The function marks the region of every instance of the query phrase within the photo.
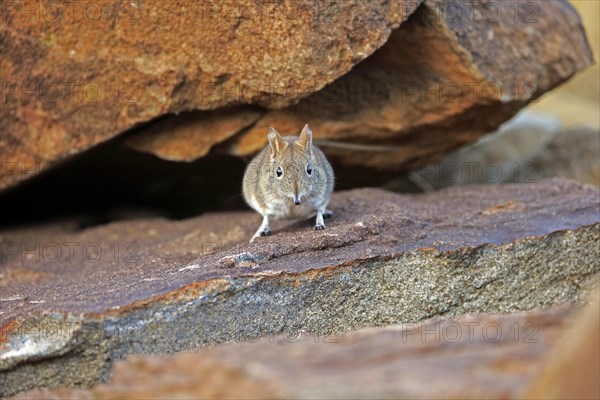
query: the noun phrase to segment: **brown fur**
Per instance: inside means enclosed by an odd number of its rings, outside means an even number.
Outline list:
[[[246,201],[251,207],[263,216],[263,223],[251,241],[263,232],[266,236],[269,232],[268,220],[308,218],[313,215],[317,215],[316,229],[323,229],[325,226],[322,220],[334,185],[334,177],[332,168],[325,156],[312,142],[312,133],[306,124],[299,137],[289,136],[282,137],[274,128],[269,128],[269,144],[252,161],[246,169],[243,181],[243,194]],[[277,176],[277,167],[281,168],[281,177]],[[307,171],[308,165],[312,171],[310,175]],[[294,204],[299,200],[301,204]]]

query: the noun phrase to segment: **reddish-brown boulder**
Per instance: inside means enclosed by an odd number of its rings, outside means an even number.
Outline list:
[[[208,109],[237,104],[259,104],[268,108],[279,108],[293,103],[338,78],[386,42],[391,32],[414,11],[421,0],[350,2],[312,2],[291,0],[281,3],[268,0],[218,1],[176,0],[123,1],[113,0],[100,2],[57,2],[45,1],[3,2],[0,8],[0,58],[2,106],[0,110],[2,169],[1,189],[46,169],[51,164],[83,151],[137,125],[165,114],[197,109]],[[217,133],[216,141],[224,136]]]

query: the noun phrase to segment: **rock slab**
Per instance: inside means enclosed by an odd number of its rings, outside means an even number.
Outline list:
[[[15,398],[20,399],[101,399],[134,398],[155,399],[175,396],[189,398],[240,398],[371,399],[421,398],[426,399],[482,398],[495,399],[518,398],[533,379],[550,352],[555,347],[574,310],[565,307],[544,311],[538,311],[501,315],[476,314],[454,319],[438,319],[384,328],[365,328],[349,334],[326,336],[319,336],[306,333],[295,336],[267,336],[253,343],[240,343],[167,357],[136,356],[116,364],[114,375],[109,382],[89,389],[59,389],[27,392]]]
[[[2,334],[0,365],[4,396],[37,387],[64,385],[88,385],[107,378],[113,361],[132,353],[160,353],[187,350],[210,344],[252,339],[271,334],[295,334],[304,330],[319,335],[335,334],[363,327],[415,322],[436,316],[450,317],[475,312],[512,312],[568,302],[583,303],[600,270],[600,194],[595,188],[556,178],[538,184],[451,188],[420,196],[401,195],[374,189],[335,193],[331,205],[335,213],[325,231],[315,231],[309,222],[301,221],[272,226],[275,235],[247,244],[261,217],[249,212],[210,214],[183,221],[156,219],[112,223],[79,231],[57,225],[2,232],[1,322]]]
[[[284,109],[267,110],[251,125],[240,123],[238,134],[216,149],[244,157],[257,152],[267,143],[266,133],[271,125],[281,132],[297,135],[308,122],[326,154],[339,164],[352,167],[409,171],[422,167],[496,129],[522,108],[591,64],[593,60],[579,16],[566,1],[513,2],[463,1],[433,1],[427,0],[397,29],[393,31],[385,45],[346,74],[321,90]],[[146,146],[139,146],[147,132],[139,131],[133,147],[172,160],[191,161],[204,155],[203,150],[196,153],[172,136],[173,130],[164,129],[160,132],[152,131],[152,137],[163,136],[161,141],[149,140]],[[203,130],[203,115],[198,118],[196,137],[212,137],[215,133],[213,128]]]
[[[0,143],[3,164],[9,163],[0,183],[0,188],[11,186],[74,154],[81,152],[135,126],[166,114],[198,109],[203,110],[238,104],[258,104],[268,108],[279,108],[294,103],[338,78],[385,43],[393,29],[397,28],[418,6],[422,0],[374,1],[288,1],[276,2],[268,0],[212,1],[179,0],[165,2],[160,0],[129,1],[113,0],[96,3],[33,1],[4,2],[0,8],[0,58],[2,106],[0,113],[2,132]]]
[[[559,177],[571,179],[600,188],[600,131],[584,127],[566,130],[561,127],[558,119],[545,115],[523,112],[502,126],[500,130],[488,136],[471,146],[463,148],[438,162],[411,173],[408,180],[406,177],[391,182],[388,187],[400,192],[414,191],[415,187],[425,190],[438,189],[454,185],[512,183],[534,183],[546,178]]]

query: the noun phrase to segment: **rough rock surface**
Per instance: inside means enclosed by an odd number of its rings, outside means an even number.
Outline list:
[[[345,335],[321,336],[307,334],[280,337],[267,336],[253,343],[241,343],[167,357],[136,356],[116,364],[114,375],[109,382],[89,389],[59,389],[28,392],[16,397],[20,399],[71,399],[158,398],[180,397],[189,398],[305,398],[335,399],[378,398],[441,399],[452,398],[495,399],[518,398],[533,378],[550,351],[554,349],[572,313],[571,309],[565,307],[551,310],[520,313],[504,316],[479,314],[453,319],[439,319],[385,328],[367,328]]]
[[[129,137],[126,142],[131,148],[143,152],[154,154],[164,159],[181,162],[181,158],[193,160],[206,155],[216,143],[223,141],[256,122],[263,112],[255,108],[242,108],[240,109],[231,109],[207,111],[198,111],[186,113],[176,116],[170,116],[158,122],[154,123],[142,131],[142,134],[137,134]]]
[[[388,183],[387,187],[396,191],[405,192],[436,189],[456,185],[475,184],[520,183],[534,183],[544,179],[555,177],[567,178],[600,187],[600,131],[588,128],[564,130],[557,119],[546,115],[524,112],[502,126],[500,130],[483,138],[472,146],[465,147],[437,162],[411,173],[408,177],[398,178]]]
[[[552,177],[562,177],[576,180],[593,185],[600,188],[600,131],[587,128],[581,128],[559,133],[549,144],[547,148],[535,157],[532,162],[539,174],[540,179]]]
[[[403,170],[408,171],[417,169],[494,130],[532,100],[563,82],[592,62],[592,56],[579,17],[567,2],[551,0],[518,4],[516,11],[514,1],[497,2],[425,1],[413,15],[394,32],[384,46],[346,75],[292,107],[267,112],[250,127],[245,127],[220,149],[236,155],[249,155],[265,146],[268,127],[273,126],[282,132],[298,134],[305,123],[310,123],[317,140],[341,142],[360,146],[343,147],[338,143],[323,143],[323,150],[335,160],[346,165]],[[184,146],[172,146],[167,158],[189,161],[203,154],[194,155]],[[167,141],[172,132],[165,129],[162,134]],[[159,146],[154,152],[163,157]],[[198,134],[212,135],[209,130]]]
[[[108,139],[138,124],[168,113],[238,104],[259,104],[269,108],[286,106],[332,82],[385,43],[391,32],[415,10],[421,0],[376,1],[295,1],[275,2],[268,0],[212,1],[179,0],[165,2],[161,0],[133,1],[110,0],[97,3],[24,1],[3,3],[0,13],[2,92],[0,152],[3,164],[10,163],[0,187],[10,186],[58,161]],[[24,169],[28,174],[17,173]]]
[[[421,321],[434,316],[456,316],[474,312],[511,312],[567,302],[583,302],[600,270],[600,195],[594,188],[558,178],[537,184],[454,188],[419,196],[401,195],[374,189],[335,193],[330,207],[336,212],[325,231],[315,231],[307,221],[291,222],[272,226],[275,235],[247,244],[261,218],[249,212],[210,214],[183,221],[149,220],[118,222],[78,231],[55,225],[2,232],[1,314],[2,332],[0,363],[3,395],[43,386],[91,384],[108,376],[112,361],[131,353],[159,353],[193,349],[203,345],[250,339],[277,333],[294,334],[303,330],[319,335],[334,334],[362,327]]]

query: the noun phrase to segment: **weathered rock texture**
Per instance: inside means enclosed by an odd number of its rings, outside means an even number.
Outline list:
[[[326,399],[371,398],[448,399],[453,398],[496,399],[517,398],[533,378],[550,351],[556,348],[557,339],[568,325],[570,309],[560,308],[555,310],[520,313],[504,316],[479,314],[454,320],[440,319],[386,328],[368,328],[346,335],[318,336],[305,333],[294,337],[266,336],[254,343],[241,343],[167,357],[135,357],[115,365],[115,373],[108,384],[98,385],[91,389],[60,389],[28,392],[16,398],[29,399],[64,399],[163,398],[173,397],[196,398],[315,398]]]
[[[407,177],[395,179],[387,186],[401,192],[414,191],[416,186],[424,190],[437,189],[454,185],[508,183],[534,183],[546,178],[557,177],[567,178],[600,187],[600,131],[588,128],[564,130],[556,118],[532,113],[524,112],[502,126],[499,131],[483,138],[472,146],[465,147],[435,163],[413,172]]]
[[[324,231],[315,231],[307,221],[272,226],[275,235],[247,244],[260,218],[248,212],[211,214],[175,223],[159,219],[119,222],[75,232],[59,225],[2,232],[2,315],[2,353],[0,363],[3,395],[43,386],[90,384],[107,377],[112,361],[131,353],[159,353],[193,349],[203,345],[249,339],[277,333],[295,334],[303,329],[318,335],[334,334],[358,328],[419,321],[435,316],[455,316],[473,312],[511,312],[567,302],[583,303],[600,270],[600,196],[594,188],[565,180],[551,180],[534,185],[455,188],[420,196],[405,196],[378,190],[358,190],[334,194],[331,205],[335,214]]]
[[[600,131],[587,128],[580,128],[573,130],[562,132],[553,139],[544,150],[532,160],[540,179],[551,177],[561,177],[573,179],[593,185],[600,188]]]
[[[280,111],[268,111],[250,126],[246,110],[238,109],[242,116],[226,114],[224,123],[202,121],[179,124],[185,132],[173,134],[172,128],[151,132],[152,139],[137,139],[134,147],[171,160],[189,160],[203,156],[207,149],[234,135],[221,149],[240,156],[254,153],[264,145],[269,124],[285,132],[296,132],[309,121],[319,139],[378,145],[368,151],[328,146],[328,155],[347,164],[381,168],[414,169],[411,164],[430,162],[490,131],[536,97],[564,81],[591,63],[591,54],[578,16],[566,1],[529,2],[527,9],[511,1],[470,3],[409,0],[392,1],[306,3],[290,1],[279,7],[269,1],[220,3],[183,1],[178,2],[106,3],[97,21],[63,23],[67,16],[56,20],[24,18],[10,7],[3,9],[2,58],[4,107],[0,116],[6,133],[0,140],[4,169],[0,187],[8,187],[71,155],[82,151],[136,125],[168,113],[246,103],[278,109],[314,92],[299,104]],[[390,37],[385,46],[342,78],[338,78],[384,43]],[[83,11],[74,5],[73,14],[81,16]],[[389,33],[410,15],[409,22]],[[197,125],[198,133],[190,134],[190,125]],[[202,146],[191,145],[201,135]],[[391,147],[381,153],[381,145]]]
[[[238,155],[250,155],[265,146],[268,127],[273,126],[282,132],[298,134],[304,123],[310,123],[316,139],[343,143],[323,143],[323,150],[337,162],[352,166],[386,168],[408,171],[417,169],[495,129],[531,101],[561,83],[592,62],[592,57],[578,16],[566,1],[541,1],[518,5],[516,10],[514,2],[474,2],[472,7],[461,1],[425,1],[406,23],[394,31],[385,45],[346,75],[292,107],[267,112],[250,127],[240,127],[240,134],[219,149]],[[193,155],[185,145],[169,148],[168,158],[189,161],[204,154]],[[153,150],[158,156],[165,157],[162,143]],[[165,130],[161,134],[168,140],[173,131]],[[361,146],[343,147],[344,142]],[[213,135],[207,130],[197,135]]]
[[[134,135],[127,139],[127,144],[136,150],[154,154],[164,159],[178,161],[182,158],[193,160],[206,155],[216,143],[223,141],[256,122],[263,113],[259,108],[239,108],[235,109],[190,112],[176,116],[170,116],[156,123],[143,130],[143,134]]]
[[[127,1],[113,0],[99,3],[26,1],[5,3],[0,11],[2,94],[0,151],[3,164],[10,163],[0,187],[12,185],[23,176],[19,171],[26,168],[29,176],[53,163],[108,139],[133,126],[164,114],[196,109],[209,109],[232,104],[258,104],[271,108],[286,106],[332,82],[385,43],[391,32],[415,10],[421,0],[316,2],[289,0],[281,3],[268,0],[216,1]],[[212,140],[217,141],[223,136],[219,132]]]

